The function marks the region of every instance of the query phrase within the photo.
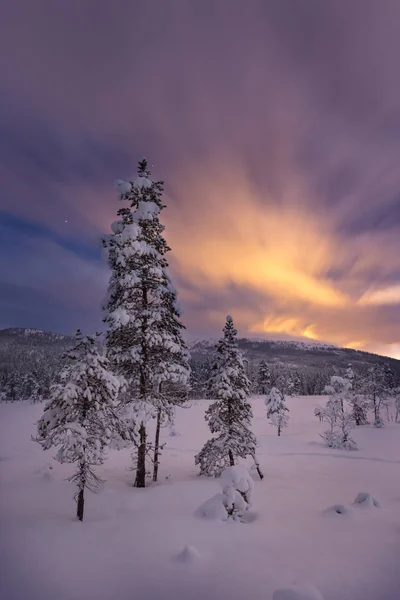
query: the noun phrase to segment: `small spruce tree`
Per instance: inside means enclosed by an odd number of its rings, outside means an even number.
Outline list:
[[[320,434],[326,443],[328,447],[339,449],[353,450],[357,450],[357,444],[349,435],[355,424],[353,413],[350,409],[352,388],[351,378],[336,376],[332,376],[330,384],[325,387],[325,392],[330,395],[325,408],[320,409],[321,419],[329,424],[329,429]]]
[[[103,464],[111,439],[119,436],[125,439],[129,432],[125,430],[115,411],[115,402],[120,386],[120,381],[110,373],[108,360],[98,352],[94,338],[83,336],[78,329],[76,336],[76,345],[66,356],[68,363],[60,375],[60,383],[53,386],[51,390],[51,398],[45,407],[43,415],[37,424],[37,440],[45,451],[56,446],[58,451],[55,457],[60,463],[72,463],[77,465],[77,469],[70,479],[77,484],[77,518],[82,522],[84,513],[84,492],[86,488],[94,492],[97,492],[102,481],[93,470],[94,466]]]
[[[384,423],[380,413],[382,403],[388,395],[387,376],[385,365],[380,364],[376,364],[368,369],[364,377],[360,383],[360,387],[362,392],[374,413],[374,426],[380,428],[384,426]]]
[[[200,466],[200,474],[211,476],[219,476],[226,467],[235,465],[235,461],[240,458],[245,458],[249,455],[255,459],[256,439],[251,430],[252,409],[248,400],[249,392],[249,382],[246,376],[242,355],[237,344],[237,332],[234,326],[232,317],[228,315],[223,332],[223,336],[218,343],[215,354],[211,375],[208,386],[209,397],[215,400],[206,411],[205,418],[212,434],[216,434],[206,443],[200,452],[195,458],[195,464]]]
[[[285,404],[285,398],[283,393],[277,388],[273,387],[265,399],[265,404],[267,408],[267,417],[270,421],[270,423],[276,427],[278,436],[280,436],[283,428],[287,427],[289,422],[288,409]]]

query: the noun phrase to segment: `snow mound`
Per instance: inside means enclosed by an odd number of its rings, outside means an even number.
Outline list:
[[[227,512],[223,502],[223,495],[220,493],[218,493],[203,503],[195,512],[195,516],[196,516],[208,519],[225,520],[227,519]]]
[[[356,497],[354,501],[354,504],[360,506],[364,508],[379,508],[382,506],[381,505],[374,496],[369,493],[363,492],[359,492]]]
[[[279,589],[273,592],[273,600],[324,600],[322,594],[318,589],[311,585],[293,585],[288,587]]]
[[[203,557],[201,555],[195,547],[190,545],[186,545],[180,553],[176,557],[176,561],[187,564],[192,564]]]
[[[334,505],[328,508],[324,511],[324,514],[328,516],[339,517],[347,517],[352,516],[354,512],[351,506],[343,504],[334,504]]]

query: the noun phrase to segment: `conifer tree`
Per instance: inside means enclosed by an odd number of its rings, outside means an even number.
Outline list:
[[[351,385],[351,390],[349,390],[349,401],[352,407],[352,414],[356,426],[361,426],[368,423],[368,402],[363,393],[360,393],[359,385],[359,381],[354,372],[350,362],[346,370],[345,378]]]
[[[70,479],[77,484],[77,518],[82,522],[84,511],[84,492],[86,488],[94,492],[97,492],[102,481],[93,470],[94,466],[103,464],[111,439],[119,436],[125,439],[129,435],[116,413],[115,404],[120,385],[120,381],[110,373],[108,360],[98,352],[94,338],[83,336],[78,329],[76,336],[76,345],[66,356],[68,363],[60,375],[60,382],[52,387],[50,400],[45,407],[42,418],[38,422],[36,439],[45,450],[58,446],[58,451],[55,457],[60,463],[72,463],[77,465],[77,469]]]
[[[162,201],[163,181],[151,181],[146,159],[139,161],[137,178],[129,182],[119,182],[120,198],[129,204],[118,211],[119,220],[112,225],[112,234],[104,239],[111,275],[108,292],[104,305],[105,312],[104,319],[108,327],[106,336],[107,352],[115,370],[125,378],[128,386],[125,397],[129,410],[131,425],[137,436],[136,479],[134,484],[138,487],[145,487],[146,471],[146,457],[152,447],[154,469],[153,476],[156,480],[159,458],[159,434],[161,425],[173,405],[182,402],[190,374],[189,355],[181,333],[184,327],[180,320],[180,313],[176,291],[167,272],[168,264],[165,255],[170,250],[163,236],[164,227],[159,221],[159,213],[165,206]],[[148,442],[146,424],[153,417],[157,418],[155,446]]]
[[[330,384],[325,387],[325,390],[330,396],[325,408],[321,408],[321,414],[322,420],[327,422],[331,428],[320,435],[329,447],[340,449],[353,450],[357,449],[357,444],[349,435],[355,424],[353,412],[349,410],[352,396],[352,387],[351,378],[348,370],[347,377],[332,376]]]
[[[271,372],[265,360],[261,360],[259,364],[258,371],[257,381],[258,385],[258,394],[263,395],[267,394],[270,390],[272,386],[272,379]]]
[[[369,368],[360,384],[362,392],[369,403],[374,413],[374,426],[380,428],[384,426],[384,423],[380,413],[381,405],[388,393],[387,380],[385,366],[381,364],[376,364]]]
[[[270,421],[271,424],[277,427],[278,436],[280,437],[282,429],[288,426],[289,418],[287,414],[289,411],[285,404],[285,398],[283,393],[277,388],[273,387],[270,392],[267,396],[265,400],[265,404],[267,408],[267,417]]]
[[[249,455],[255,458],[256,444],[256,439],[251,430],[252,409],[248,400],[249,392],[249,382],[246,376],[242,355],[237,344],[237,332],[234,326],[232,317],[228,315],[223,332],[223,336],[217,344],[209,386],[209,397],[215,400],[206,411],[205,418],[208,423],[211,433],[216,435],[209,439],[195,459],[195,464],[199,465],[201,474],[218,477],[227,466],[234,466],[238,458],[245,458]]]

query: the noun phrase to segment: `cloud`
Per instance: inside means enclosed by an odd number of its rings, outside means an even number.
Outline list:
[[[252,2],[250,6],[240,0],[205,1],[197,5],[183,0],[144,2],[93,0],[72,0],[56,7],[52,0],[18,0],[6,6],[0,24],[0,54],[9,58],[1,62],[0,169],[2,210],[34,223],[45,224],[57,236],[22,240],[9,276],[3,263],[4,282],[18,287],[27,276],[34,304],[40,303],[37,294],[54,286],[67,302],[60,314],[60,328],[66,327],[75,306],[96,312],[106,272],[95,257],[77,252],[76,239],[95,250],[99,234],[107,231],[118,207],[112,181],[130,176],[138,157],[149,156],[155,176],[166,180],[166,232],[173,251],[169,260],[185,306],[185,317],[190,333],[216,333],[228,311],[235,315],[242,332],[274,336],[301,336],[394,353],[400,337],[397,288],[400,284],[400,170],[400,82],[398,72],[400,5],[396,0],[350,0],[345,4],[332,0]]]
[[[400,305],[400,284],[380,289],[367,291],[359,300],[359,305],[376,305],[380,306],[388,304],[395,304]]]

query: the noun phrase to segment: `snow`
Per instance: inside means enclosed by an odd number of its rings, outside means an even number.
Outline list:
[[[201,517],[212,520],[214,519],[223,521],[227,519],[227,513],[224,505],[222,493],[217,493],[209,499],[204,502],[195,512],[195,516]]]
[[[363,508],[380,508],[381,506],[379,501],[372,495],[368,493],[364,492],[359,492],[356,497],[354,501],[354,504]]]
[[[133,216],[135,223],[137,223],[142,220],[151,220],[156,215],[160,212],[160,208],[155,202],[147,201],[140,201],[137,208],[134,213]]]
[[[116,187],[121,198],[128,194],[132,191],[132,186],[130,182],[123,181],[118,179],[115,183]]]
[[[168,428],[162,428],[162,443],[166,444],[161,458],[159,483],[142,490],[131,487],[134,475],[129,469],[131,449],[110,452],[108,460],[95,470],[106,482],[100,494],[87,493],[84,523],[75,522],[74,485],[65,480],[73,473],[73,465],[61,465],[53,460],[54,451],[45,452],[29,439],[43,410],[43,404],[14,403],[0,404],[0,597],[6,600],[158,600],[220,600],[224,597],[234,600],[294,600],[295,596],[283,596],[283,590],[293,590],[293,582],[312,582],[326,600],[398,600],[400,587],[398,560],[400,553],[400,424],[388,423],[383,430],[366,425],[353,430],[360,451],[333,450],[325,447],[319,436],[325,425],[314,418],[314,408],[324,400],[320,397],[288,398],[292,425],[280,439],[266,421],[263,397],[251,398],[254,415],[252,427],[260,443],[257,454],[266,477],[261,482],[254,473],[253,508],[258,519],[244,524],[198,517],[196,509],[215,494],[222,498],[219,480],[199,476],[193,458],[210,434],[203,414],[210,401],[198,401],[189,408],[176,408],[176,427],[182,435],[170,438]],[[360,490],[367,490],[383,504],[379,510],[364,510],[354,505],[354,518],[322,518],[322,511],[336,503],[352,504]],[[187,546],[193,546],[203,558],[190,564],[174,559]],[[44,481],[38,471],[51,464],[52,481]],[[253,461],[250,457],[244,464],[249,467]]]
[[[280,589],[275,591],[273,595],[273,600],[324,600],[322,595],[317,588],[311,585],[294,585],[289,587]]]
[[[341,518],[345,517],[347,518],[353,515],[355,513],[354,512],[351,506],[343,504],[335,504],[324,511],[324,514],[335,518]]]
[[[196,562],[200,559],[202,558],[201,555],[195,547],[190,545],[186,545],[184,548],[176,557],[177,560],[182,563],[191,564]]]
[[[153,186],[152,181],[145,177],[139,176],[134,180],[133,184],[134,188],[139,189],[143,188],[148,189],[149,189]]]

